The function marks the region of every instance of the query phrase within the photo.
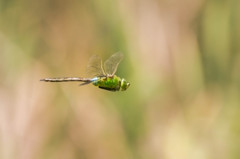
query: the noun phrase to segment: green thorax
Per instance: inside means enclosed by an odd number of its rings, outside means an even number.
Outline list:
[[[121,78],[117,77],[119,76],[114,75],[113,77],[97,77],[97,80],[94,81],[93,84],[94,85],[99,87],[100,88],[112,91],[119,91],[121,86]]]

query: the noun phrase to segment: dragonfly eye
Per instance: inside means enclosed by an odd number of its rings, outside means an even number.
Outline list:
[[[121,91],[125,91],[130,85],[131,84],[124,79],[122,79],[121,82]]]

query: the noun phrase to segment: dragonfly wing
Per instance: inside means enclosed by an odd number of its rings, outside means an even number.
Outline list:
[[[87,75],[91,77],[101,76],[105,76],[105,72],[103,71],[102,62],[101,58],[97,55],[93,55],[89,60],[86,71]]]
[[[114,75],[116,72],[119,64],[122,60],[123,58],[123,54],[120,52],[118,52],[114,54],[110,57],[104,62],[104,69],[106,74],[109,75]]]

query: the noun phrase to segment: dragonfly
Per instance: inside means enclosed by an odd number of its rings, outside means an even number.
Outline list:
[[[119,65],[123,58],[123,54],[121,52],[117,52],[108,58],[104,63],[103,65],[102,60],[98,55],[93,55],[89,60],[86,70],[87,74],[91,77],[90,78],[76,77],[68,77],[52,78],[48,78],[40,79],[40,81],[51,82],[83,82],[79,85],[81,86],[85,85],[90,84],[92,83],[93,85],[105,90],[112,91],[123,91],[127,90],[130,85],[129,81],[128,83],[124,78],[121,78],[116,75],[115,74],[117,70]]]

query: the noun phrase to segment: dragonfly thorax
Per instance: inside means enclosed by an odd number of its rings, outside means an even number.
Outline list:
[[[92,83],[94,83],[92,84],[99,87],[99,88],[111,91],[125,91],[130,85],[129,81],[128,83],[123,77],[122,79],[119,77],[115,75],[114,75],[111,77],[107,76],[103,77],[96,77],[92,79],[94,79]]]

